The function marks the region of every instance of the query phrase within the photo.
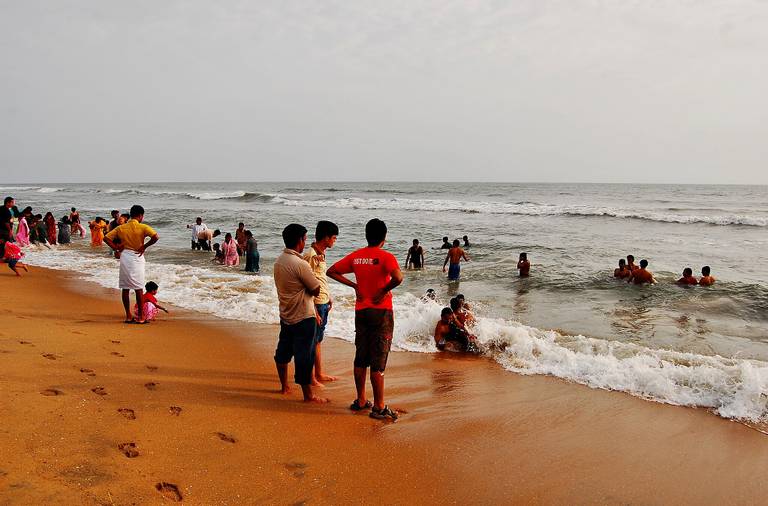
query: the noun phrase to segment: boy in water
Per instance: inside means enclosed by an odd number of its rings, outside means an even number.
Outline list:
[[[462,238],[463,242],[463,246],[464,248],[468,248],[471,246],[467,235],[464,235]]]
[[[639,267],[634,263],[635,259],[636,258],[632,255],[627,255],[627,268],[628,268],[630,272],[634,272]]]
[[[453,247],[450,248],[446,256],[443,267],[443,272],[446,272],[446,265],[450,264],[448,271],[448,281],[458,281],[460,274],[460,263],[462,259],[466,261],[470,260],[465,251],[460,246],[460,241],[456,238],[453,242]]]
[[[702,277],[699,281],[699,285],[704,286],[710,286],[714,284],[716,280],[710,273],[710,266],[704,266],[701,270]]]
[[[405,264],[406,269],[419,269],[423,268],[424,264],[424,259],[423,248],[419,244],[419,239],[413,239],[413,245],[409,248],[406,259]]]
[[[441,317],[435,326],[434,336],[436,347],[443,352],[447,348],[457,351],[465,352],[468,351],[471,337],[467,333],[457,322],[454,312],[450,307],[444,307],[441,312]]]
[[[449,249],[451,248],[451,244],[449,242],[449,238],[446,236],[443,237],[443,242],[440,249]]]
[[[688,267],[684,269],[681,279],[677,280],[677,284],[684,285],[697,285],[698,282],[692,273],[692,269]]]
[[[655,284],[656,281],[651,272],[646,269],[648,265],[648,261],[644,259],[640,261],[640,267],[634,270],[628,280],[628,283],[632,281],[635,285],[648,284]]]
[[[626,262],[623,258],[619,260],[618,267],[614,271],[614,277],[620,279],[624,279],[631,276],[631,270],[626,266]]]
[[[530,269],[530,263],[527,258],[527,253],[523,252],[519,256],[519,260],[517,264],[517,268],[519,271],[519,277],[528,277]]]

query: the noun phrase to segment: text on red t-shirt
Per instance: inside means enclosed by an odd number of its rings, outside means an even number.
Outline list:
[[[391,279],[391,273],[399,269],[398,261],[391,253],[378,247],[365,247],[348,255],[334,264],[335,269],[343,274],[354,273],[358,287],[358,298],[354,309],[359,310],[369,308],[392,310],[392,292],[387,293],[379,304],[374,304],[372,297],[377,294],[379,290],[389,283]]]

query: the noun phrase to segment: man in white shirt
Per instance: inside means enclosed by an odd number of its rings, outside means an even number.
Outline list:
[[[194,250],[202,250],[202,245],[199,239],[200,233],[208,229],[207,225],[204,224],[201,217],[197,217],[194,225],[187,225],[187,228],[191,228],[192,232],[191,241],[191,248]]]

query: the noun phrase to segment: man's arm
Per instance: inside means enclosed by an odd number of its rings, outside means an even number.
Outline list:
[[[411,257],[411,251],[409,248],[409,251],[408,251],[404,265],[404,266],[406,269],[408,268],[408,264]]]
[[[421,266],[424,267],[425,265],[424,253],[422,252],[424,251],[423,248],[421,248],[419,253],[421,260]]]
[[[159,236],[156,234],[154,234],[147,243],[143,244],[139,249],[137,252],[139,256],[143,255],[146,249],[154,244],[159,240]]]
[[[443,266],[443,270],[444,272],[447,264],[448,264],[450,256],[450,251],[446,256]]]
[[[465,261],[470,261],[470,259],[464,250],[462,248],[462,256]]]
[[[403,275],[398,265],[390,274],[391,278],[389,282],[371,299],[375,304],[379,304],[383,299],[386,295],[390,291],[401,284],[403,280]]]
[[[349,279],[339,270],[337,266],[339,264],[335,264],[327,270],[326,275],[340,283],[350,287],[357,290],[357,284]]]

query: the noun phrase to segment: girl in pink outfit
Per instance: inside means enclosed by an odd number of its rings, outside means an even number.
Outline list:
[[[221,247],[222,251],[224,255],[224,264],[228,266],[235,266],[239,265],[239,257],[237,247],[237,243],[233,239],[231,233],[227,233]]]
[[[26,218],[31,214],[31,208],[27,208],[23,211],[19,221],[16,237],[16,241],[18,246],[23,247],[30,245],[29,234],[29,226]]]

